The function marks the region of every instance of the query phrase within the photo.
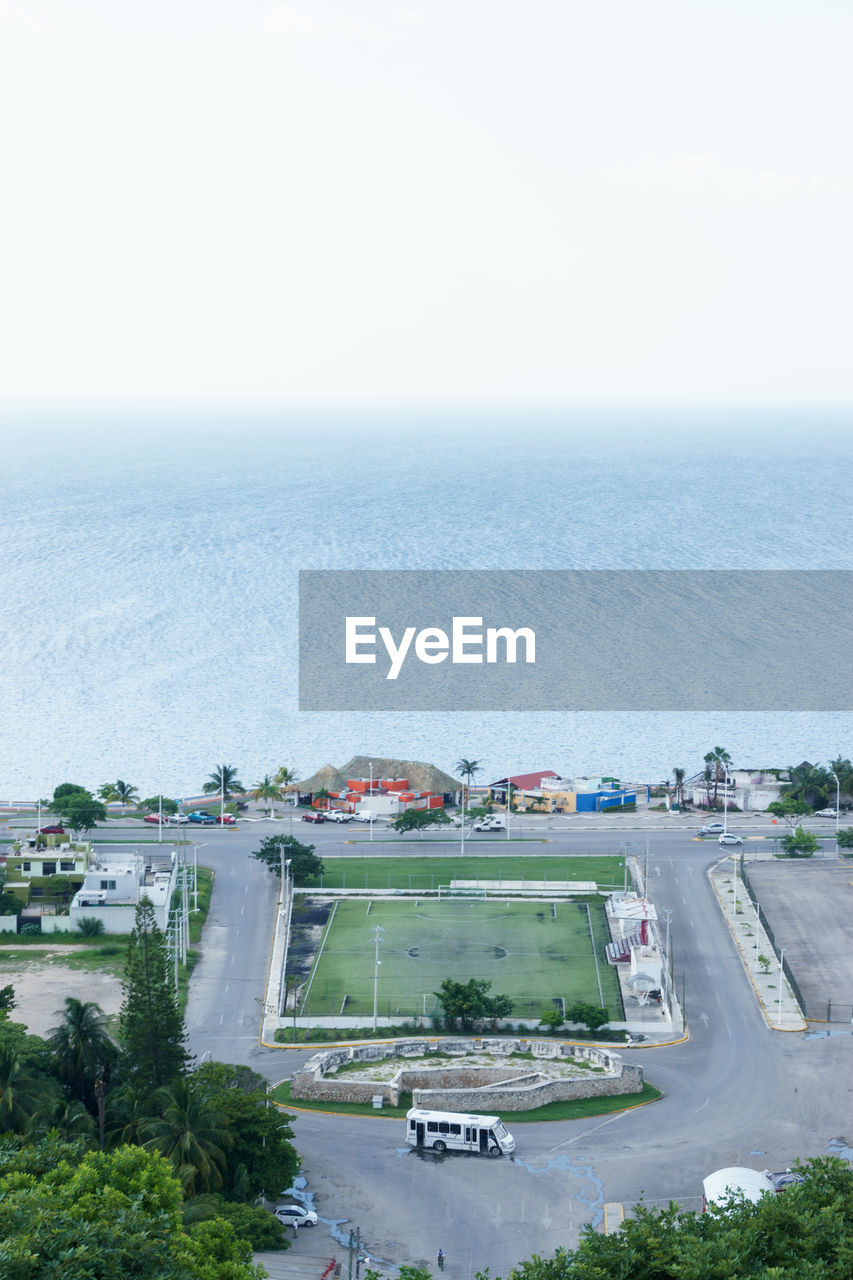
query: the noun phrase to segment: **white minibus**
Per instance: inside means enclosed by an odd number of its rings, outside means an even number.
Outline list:
[[[515,1141],[498,1116],[475,1115],[414,1108],[408,1111],[406,1121],[406,1140],[410,1145],[439,1152],[454,1150],[482,1153],[495,1157],[515,1151]]]

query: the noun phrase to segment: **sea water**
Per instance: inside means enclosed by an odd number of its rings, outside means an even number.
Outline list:
[[[675,766],[698,772],[705,751],[722,744],[738,767],[779,766],[852,754],[847,713],[299,713],[297,709],[297,576],[299,569],[775,569],[850,568],[851,411],[822,406],[624,408],[412,410],[107,409],[5,412],[0,420],[0,801],[38,798],[69,779],[91,787],[121,777],[146,794],[193,795],[220,761],[234,765],[248,787],[286,763],[301,777],[359,754],[431,761],[451,773],[461,756],[481,762],[478,782],[541,767],[569,775],[602,772],[634,780],[664,779]]]

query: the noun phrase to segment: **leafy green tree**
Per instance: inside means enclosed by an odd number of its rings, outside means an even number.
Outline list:
[[[5,866],[0,865],[0,915],[20,915],[23,908],[23,902],[14,895],[6,890],[7,876],[7,870]]]
[[[83,794],[87,796],[91,794],[86,788],[79,784],[64,783],[58,785],[54,790],[50,808],[55,812],[61,812],[61,804],[67,797],[77,794]]]
[[[299,1169],[299,1157],[292,1143],[291,1117],[280,1111],[267,1096],[265,1079],[247,1066],[208,1062],[195,1068],[190,1078],[195,1091],[224,1117],[229,1132],[237,1136],[238,1141],[226,1150],[226,1163],[223,1176],[222,1194],[229,1198],[252,1199],[265,1192],[273,1196],[292,1182]]]
[[[71,789],[63,791],[58,787],[51,808],[61,817],[63,825],[78,833],[94,827],[98,821],[106,821],[107,813],[103,802],[95,799],[91,793],[82,788],[74,787],[70,784],[62,784]]]
[[[82,1001],[75,997],[66,997],[64,1009],[58,1013],[62,1020],[46,1037],[60,1079],[71,1097],[82,1102],[92,1111],[96,1105],[95,1081],[108,1077],[117,1058],[117,1047],[108,1033],[105,1015],[97,1003]]]
[[[179,1078],[155,1093],[151,1100],[155,1112],[145,1126],[146,1138],[144,1149],[157,1151],[169,1161],[186,1195],[192,1195],[196,1190],[212,1191],[221,1189],[226,1161],[225,1148],[238,1140],[239,1135],[228,1131],[224,1115],[206,1102],[202,1094],[195,1090],[188,1078]]]
[[[152,813],[156,813],[161,812],[167,815],[177,814],[179,806],[177,802],[173,799],[165,796],[157,795],[158,796],[149,797],[139,802],[137,807],[140,811]]]
[[[394,830],[399,833],[406,833],[410,831],[419,831],[435,826],[447,825],[451,822],[444,809],[409,809],[396,817],[392,825]]]
[[[801,799],[792,795],[788,795],[768,805],[767,810],[772,816],[785,822],[791,832],[799,826],[800,818],[812,812],[811,808]]]
[[[251,797],[256,801],[269,802],[270,810],[270,817],[274,817],[274,801],[283,801],[284,795],[279,785],[267,774],[250,793]]]
[[[637,1206],[618,1232],[605,1235],[585,1227],[577,1251],[558,1249],[551,1260],[535,1256],[513,1269],[512,1280],[604,1280],[617,1277],[621,1280],[727,1280],[728,1276],[743,1280],[848,1280],[853,1252],[853,1175],[848,1165],[835,1157],[823,1157],[796,1167],[804,1176],[803,1184],[787,1187],[782,1195],[766,1194],[756,1204],[736,1196],[702,1214],[683,1212],[673,1203],[663,1210]]]
[[[564,1018],[562,1012],[557,1009],[552,1009],[544,1012],[539,1021],[539,1025],[551,1030],[557,1030],[564,1022]]]
[[[448,977],[442,981],[439,992],[434,992],[442,1008],[445,1025],[448,1030],[453,1030],[459,1022],[464,1030],[472,1030],[476,1023],[486,1021],[495,1022],[498,1018],[508,1016],[512,1011],[512,1002],[509,997],[501,995],[490,996],[491,981],[471,978],[464,984]]]
[[[7,1019],[10,1012],[16,1007],[17,1001],[16,1001],[14,988],[12,984],[9,984],[0,989],[0,1018]]]
[[[291,1247],[284,1224],[266,1209],[258,1205],[225,1200],[220,1195],[197,1197],[211,1202],[205,1211],[196,1217],[191,1217],[187,1211],[189,1205],[185,1207],[184,1221],[191,1238],[195,1232],[195,1222],[205,1222],[215,1217],[223,1219],[231,1225],[239,1239],[247,1241],[254,1251],[282,1251]]]
[[[216,767],[211,773],[201,789],[208,794],[215,793],[224,795],[226,801],[232,794],[245,792],[245,788],[242,782],[238,780],[236,767],[223,764]]]
[[[219,1217],[188,1232],[183,1230],[181,1188],[163,1157],[130,1146],[108,1153],[82,1151],[49,1136],[32,1147],[5,1150],[0,1158],[0,1234],[3,1274],[11,1280],[134,1280],[260,1280],[261,1269],[253,1267],[248,1243],[238,1239],[232,1225]]]
[[[126,957],[119,1036],[123,1076],[129,1081],[137,1082],[150,1091],[170,1084],[186,1070],[188,1056],[185,1046],[186,1034],[174,989],[165,938],[157,925],[153,904],[144,897],[136,908],[135,925]]]
[[[784,857],[797,858],[807,858],[812,857],[819,847],[819,841],[815,834],[798,827],[793,831],[786,834],[780,842]]]
[[[609,1022],[610,1016],[608,1010],[601,1006],[596,1006],[588,1002],[577,1002],[571,1005],[567,1006],[565,1016],[567,1022],[578,1023],[586,1026],[590,1032],[594,1033],[602,1028]]]
[[[284,863],[289,859],[291,863],[291,872],[295,883],[303,884],[320,877],[324,871],[324,863],[314,854],[314,845],[304,845],[291,836],[276,835],[263,839],[258,850],[254,851],[251,856],[265,863],[270,871],[280,875]]]
[[[838,834],[838,842],[839,848],[848,849],[853,849],[853,828],[849,827],[839,829]]]

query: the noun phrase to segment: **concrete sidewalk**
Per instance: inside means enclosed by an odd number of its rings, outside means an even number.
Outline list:
[[[782,970],[771,944],[761,924],[739,873],[739,853],[724,858],[709,870],[709,877],[768,1025],[772,1030],[802,1032],[809,1028]],[[771,963],[762,966],[759,957],[764,957]]]

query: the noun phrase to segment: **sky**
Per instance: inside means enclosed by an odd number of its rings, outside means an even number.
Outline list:
[[[511,0],[0,0],[0,399],[11,402],[103,401],[357,403],[647,399],[845,401],[851,399],[851,125],[853,8],[840,1]]]

